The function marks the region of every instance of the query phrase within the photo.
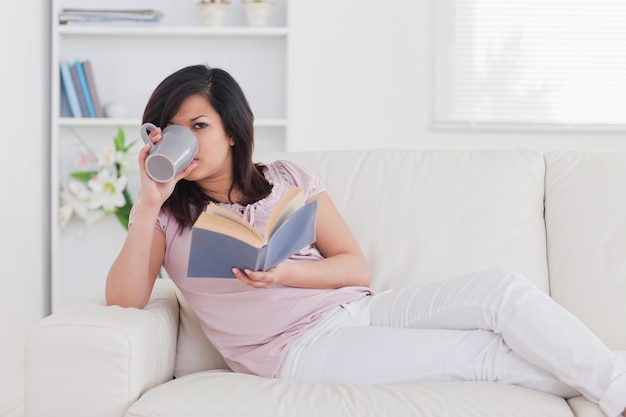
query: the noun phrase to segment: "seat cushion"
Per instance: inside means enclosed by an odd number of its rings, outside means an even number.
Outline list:
[[[566,401],[561,398],[516,386],[495,383],[461,382],[419,384],[357,385],[314,384],[284,381],[222,371],[206,371],[176,379],[146,392],[126,413],[124,417],[194,417],[217,416],[240,417],[366,417],[370,416],[417,417],[436,416],[457,417],[573,417]]]

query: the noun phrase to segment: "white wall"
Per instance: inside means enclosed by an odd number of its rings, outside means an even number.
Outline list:
[[[0,234],[2,241],[0,248],[0,265],[2,266],[0,300],[0,416],[18,416],[22,407],[23,391],[23,351],[26,334],[32,325],[47,312],[47,268],[48,256],[47,227],[48,187],[47,181],[49,68],[48,48],[49,18],[47,0],[3,3],[3,11],[0,15],[0,50],[2,54],[2,64],[0,68],[0,89],[2,96],[0,103],[0,147],[0,173],[2,196],[0,207]]]
[[[290,2],[290,47],[289,150],[308,150],[374,148],[425,148],[438,149],[463,148],[528,148],[542,150],[559,149],[626,150],[626,140],[623,133],[596,132],[492,131],[434,130],[431,125],[432,67],[431,29],[433,0],[401,0],[385,1],[365,0],[296,0]]]

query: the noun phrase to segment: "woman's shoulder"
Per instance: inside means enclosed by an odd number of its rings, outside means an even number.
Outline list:
[[[268,169],[266,176],[278,177],[293,182],[298,180],[315,176],[315,175],[309,168],[302,164],[291,160],[278,160],[264,164]]]
[[[277,160],[266,165],[266,177],[270,182],[275,183],[279,182],[284,183],[289,186],[297,186],[303,189],[307,199],[312,196],[322,191],[326,191],[319,176],[303,164],[289,160]]]

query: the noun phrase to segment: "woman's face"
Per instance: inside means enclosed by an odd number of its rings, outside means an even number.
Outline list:
[[[221,118],[215,111],[204,97],[200,95],[192,95],[183,101],[178,111],[170,121],[170,124],[180,125],[192,130],[199,143],[199,151],[196,158],[198,165],[192,172],[185,177],[186,180],[199,182],[201,186],[205,185],[208,190],[217,190],[225,180],[229,187],[232,176],[232,153],[231,149],[234,144],[234,140],[227,136],[224,130]]]

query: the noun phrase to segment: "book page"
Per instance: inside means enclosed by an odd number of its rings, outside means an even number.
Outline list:
[[[219,206],[211,204],[206,208],[206,213],[217,216],[224,217],[234,222],[235,222],[248,229],[253,233],[258,235],[260,239],[263,236],[251,224],[241,217]]]
[[[263,270],[268,270],[303,248],[315,242],[316,240],[316,217],[318,200],[312,200],[292,214],[276,231],[271,238],[267,248],[267,258],[263,266]]]
[[[203,212],[194,224],[194,228],[214,231],[222,234],[231,236],[256,247],[262,246],[265,242],[263,236],[251,225],[243,219],[232,213],[224,209],[217,207],[213,207],[219,210],[208,212]]]
[[[304,195],[302,189],[294,186],[289,188],[281,197],[269,217],[266,228],[265,237],[267,241],[281,225],[297,210],[304,205]]]

